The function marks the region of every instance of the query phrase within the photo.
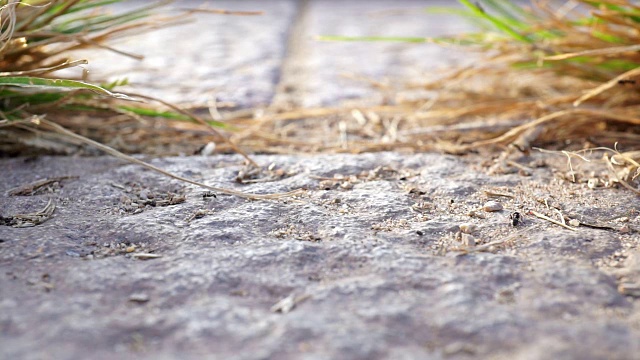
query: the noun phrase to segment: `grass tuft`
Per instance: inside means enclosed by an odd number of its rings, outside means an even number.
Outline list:
[[[126,144],[109,146],[82,135],[89,132],[95,138],[107,139],[114,123],[122,122],[122,116],[141,125],[143,136],[148,139],[154,136],[148,120],[161,118],[167,128],[172,128],[170,121],[191,122],[197,124],[209,136],[214,135],[235,151],[245,156],[250,163],[257,165],[243,152],[219,132],[216,128],[232,128],[219,121],[204,119],[186,110],[164,101],[140,94],[126,94],[116,90],[129,82],[125,79],[101,85],[78,79],[58,76],[58,71],[87,65],[89,61],[82,59],[68,59],[76,50],[92,48],[140,59],[139,55],[126,53],[108,46],[108,40],[157,28],[182,23],[192,12],[205,12],[230,15],[256,15],[260,13],[199,9],[185,9],[183,13],[168,17],[160,17],[155,11],[170,2],[155,2],[135,10],[112,14],[105,11],[105,6],[118,3],[124,0],[0,0],[0,110],[0,154],[24,154],[42,148],[49,152],[67,152],[60,140],[79,145],[85,145],[119,158],[142,166],[167,176],[214,191],[254,199],[268,199],[294,195],[299,192],[259,195],[214,187],[170,173],[125,154],[116,148],[127,150]],[[175,131],[163,131],[164,139],[175,142]],[[133,148],[134,151],[148,151],[151,143],[142,141],[144,148]]]
[[[477,61],[420,84],[407,84],[401,89],[403,94],[414,92],[424,95],[402,96],[389,85],[371,81],[373,85],[385,91],[386,99],[395,99],[384,106],[325,109],[300,109],[284,113],[268,114],[257,120],[237,119],[236,124],[255,124],[237,138],[254,148],[275,151],[298,149],[309,151],[340,151],[357,152],[387,150],[416,151],[438,150],[452,153],[483,152],[493,148],[527,152],[533,146],[571,151],[599,147],[624,149],[630,160],[620,164],[610,162],[609,166],[626,167],[629,173],[638,174],[637,164],[640,158],[640,98],[640,6],[633,0],[610,0],[532,1],[529,7],[515,1],[482,0],[476,1],[459,0],[461,7],[433,8],[427,12],[454,14],[481,26],[478,32],[440,38],[367,36],[363,37],[322,36],[317,39],[328,41],[384,41],[416,43],[423,42],[454,46],[477,53]],[[625,184],[638,183],[640,176],[634,175]]]
[[[0,153],[17,154],[44,151],[64,152],[73,151],[73,147],[50,146],[51,142],[45,141],[48,135],[34,119],[43,118],[81,134],[99,139],[118,137],[118,124],[122,124],[122,116],[127,116],[131,121],[127,126],[147,127],[151,131],[150,121],[165,121],[164,128],[173,129],[164,138],[174,137],[181,127],[172,125],[175,121],[196,123],[221,143],[227,139],[215,129],[230,127],[219,121],[202,119],[171,104],[150,97],[125,95],[117,89],[129,82],[125,79],[103,84],[87,82],[83,77],[88,60],[70,58],[77,50],[90,49],[113,52],[138,59],[142,56],[121,51],[108,45],[109,40],[133,35],[158,28],[179,24],[189,20],[190,13],[205,12],[235,15],[257,15],[255,12],[236,13],[222,10],[185,9],[177,15],[161,16],[160,9],[171,1],[153,2],[129,11],[115,12],[109,7],[124,0],[0,0],[0,119]],[[144,145],[136,146],[134,141],[109,144],[126,151],[149,151]],[[77,78],[59,75],[61,70],[66,70],[77,67],[82,76]],[[32,132],[25,132],[25,128],[31,128]],[[229,144],[231,150],[238,148]]]

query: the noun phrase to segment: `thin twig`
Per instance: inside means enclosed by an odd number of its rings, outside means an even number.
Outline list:
[[[531,211],[531,214],[541,219],[542,219],[546,220],[555,224],[573,231],[577,231],[578,229],[567,225],[555,220],[548,217],[535,211]]]
[[[628,80],[635,77],[640,76],[640,67],[632,70],[628,71],[605,83],[589,91],[574,102],[573,105],[577,107],[583,102],[614,87],[619,84],[620,81],[624,80]]]
[[[59,125],[44,119],[40,119],[41,123],[46,125],[56,132],[94,147],[116,157],[139,165],[151,170],[172,178],[191,184],[213,191],[225,194],[233,195],[249,199],[275,199],[294,196],[303,193],[303,190],[296,190],[284,193],[266,194],[251,194],[224,188],[215,187],[173,174],[133,157],[122,153],[108,146],[74,133]]]
[[[613,174],[617,181],[626,188],[639,195],[640,195],[640,190],[637,189],[632,186],[625,181],[621,179],[620,178],[615,170],[611,161],[606,154],[604,157],[606,161],[608,168]]]
[[[511,194],[499,192],[497,192],[489,190],[485,190],[483,191],[486,196],[493,197],[502,197],[515,198],[515,196]]]
[[[630,53],[640,51],[640,45],[632,45],[630,46],[611,47],[575,52],[556,55],[544,57],[543,60],[564,60],[577,57],[586,56],[608,56],[615,55],[621,53]]]
[[[555,209],[553,209],[558,215],[560,219],[560,221],[563,225],[567,225],[566,224],[563,214],[559,211],[561,210]]]
[[[83,60],[67,61],[60,64],[54,66],[29,70],[22,71],[4,72],[0,72],[0,76],[13,76],[38,75],[55,71],[72,67],[89,64],[87,60],[81,59]]]
[[[232,141],[222,134],[210,124],[206,121],[200,117],[189,111],[181,108],[175,105],[163,100],[150,96],[133,93],[128,93],[129,96],[137,97],[149,100],[158,102],[192,119],[206,127],[215,135],[223,139],[233,150],[241,155],[255,167],[260,167],[254,160],[250,158],[248,154],[242,150]]]

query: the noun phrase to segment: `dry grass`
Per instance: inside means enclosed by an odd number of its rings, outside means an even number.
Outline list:
[[[114,92],[113,88],[126,84],[125,80],[104,84],[91,84],[82,79],[74,79],[57,76],[58,71],[87,64],[87,60],[73,60],[65,57],[78,49],[93,48],[111,51],[138,59],[142,57],[121,51],[104,44],[108,40],[181,23],[193,12],[204,12],[229,15],[258,15],[258,12],[239,12],[205,9],[185,9],[183,13],[167,17],[158,16],[154,11],[168,2],[156,3],[127,12],[112,14],[104,11],[103,6],[120,2],[122,0],[2,0],[0,4],[0,94],[2,98],[0,105],[0,151],[8,153],[23,153],[24,147],[64,152],[64,145],[68,143],[86,145],[118,158],[134,163],[167,176],[213,191],[253,199],[271,199],[298,194],[299,190],[282,194],[251,194],[211,186],[172,174],[82,135],[89,132],[93,138],[104,139],[126,118],[125,123],[138,122],[140,133],[150,138],[154,137],[148,120],[162,118],[170,125],[170,120],[195,123],[209,136],[215,136],[232,150],[245,156],[249,163],[256,165],[247,155],[214,128],[225,126],[221,122],[207,120],[167,102],[140,94],[127,94]],[[169,125],[163,133],[165,140],[173,127]]]
[[[245,155],[242,151],[227,140],[218,130],[226,125],[214,120],[206,120],[188,111],[163,101],[140,94],[125,94],[116,92],[119,87],[128,83],[126,79],[108,83],[89,83],[86,79],[86,60],[69,58],[82,49],[94,49],[98,55],[100,51],[108,51],[141,60],[143,55],[128,53],[108,45],[108,41],[191,21],[190,13],[199,12],[229,15],[259,15],[259,12],[237,12],[204,8],[172,10],[170,15],[162,15],[161,10],[171,1],[151,2],[131,10],[116,12],[106,6],[122,2],[124,0],[1,0],[0,5],[0,95],[4,101],[0,104],[0,152],[8,154],[22,154],[43,149],[48,152],[69,152],[58,133],[52,133],[40,126],[41,119],[45,118],[78,134],[100,140],[111,139],[113,147],[132,152],[145,152],[145,146],[152,147],[154,142],[167,145],[182,132],[180,123],[189,122],[198,124],[198,136],[225,144],[228,149]],[[68,68],[79,68],[79,75],[73,79],[59,73]]]
[[[122,103],[127,94],[115,94],[112,89],[118,84],[106,84],[98,88],[70,82],[52,92],[50,83],[27,87],[15,82],[16,77],[48,77],[57,70],[83,64],[61,56],[72,50],[89,47],[123,53],[106,45],[108,39],[155,28],[159,23],[181,22],[189,12],[169,19],[149,18],[151,7],[129,14],[114,16],[110,25],[95,21],[100,15],[86,15],[96,26],[87,28],[73,27],[74,9],[103,3],[97,0],[47,1],[25,1],[3,0],[0,43],[0,89],[6,99],[0,114],[0,151],[22,151],[24,146],[57,148],[61,134],[39,125],[43,112],[51,123],[100,141],[109,140],[112,147],[131,152],[142,152],[159,147],[169,151],[178,138],[185,142],[217,142],[219,151],[241,151],[234,143],[250,152],[287,153],[306,152],[429,151],[460,153],[490,149],[527,152],[532,145],[569,151],[598,147],[625,149],[606,159],[616,174],[624,167],[627,175],[619,179],[620,183],[636,189],[640,142],[640,84],[636,79],[640,74],[640,6],[628,0],[587,1],[575,0],[557,2],[535,1],[529,10],[514,6],[508,1],[484,0],[481,5],[462,0],[468,14],[488,26],[483,32],[448,38],[418,40],[450,44],[464,44],[484,58],[471,66],[453,70],[445,76],[420,84],[407,85],[406,89],[425,90],[434,96],[408,100],[397,96],[391,104],[372,107],[355,107],[227,112],[206,119],[161,102],[162,110],[147,97],[137,96],[143,103]],[[234,129],[230,142],[212,126]],[[110,98],[105,106],[104,95]]]
[[[640,12],[637,5],[625,0],[593,1],[562,1],[557,7],[538,0],[530,11],[515,10],[496,1],[485,1],[501,8],[505,15],[489,17],[510,29],[508,33],[483,32],[444,39],[422,39],[428,41],[452,44],[464,43],[483,54],[483,59],[466,68],[454,69],[448,75],[427,83],[411,86],[415,89],[430,90],[438,95],[426,99],[408,100],[397,99],[393,105],[368,108],[303,109],[254,117],[228,118],[229,122],[245,130],[233,136],[253,149],[260,151],[374,151],[384,149],[409,149],[417,151],[437,149],[453,152],[465,152],[489,145],[506,146],[519,140],[539,144],[557,143],[559,139],[577,141],[587,145],[613,146],[615,142],[634,149],[640,145],[639,117],[640,95],[635,78],[640,76],[640,45]],[[494,8],[484,8],[468,5],[485,15]],[[338,40],[355,40],[351,38],[331,37]],[[362,38],[363,42],[384,39]]]
[[[442,151],[459,154],[489,149],[528,152],[532,145],[569,151],[601,147],[614,148],[618,157],[624,157],[626,161],[616,163],[607,157],[609,166],[624,167],[627,175],[619,179],[622,184],[637,181],[640,141],[640,46],[640,6],[628,0],[591,1],[583,0],[552,2],[535,0],[530,8],[520,8],[507,1],[480,1],[484,6],[461,0],[467,7],[467,14],[489,25],[482,32],[438,39],[403,38],[367,38],[324,37],[325,40],[396,41],[428,41],[455,45],[462,44],[482,58],[467,68],[452,69],[446,76],[417,85],[408,85],[404,87],[436,94],[428,98],[404,100],[398,96],[392,105],[360,108],[303,109],[234,118],[233,113],[225,120],[243,130],[231,137],[244,147],[255,151],[278,152],[361,152],[387,150],[412,151]]]

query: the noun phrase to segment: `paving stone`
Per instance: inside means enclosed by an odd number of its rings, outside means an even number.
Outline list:
[[[638,350],[638,331],[632,319],[637,316],[636,300],[618,292],[618,276],[602,262],[638,241],[636,236],[583,227],[576,233],[534,219],[517,229],[493,213],[477,223],[478,244],[468,252],[454,236],[460,224],[469,220],[466,209],[481,206],[487,174],[476,172],[471,178],[468,160],[433,154],[409,155],[384,153],[356,155],[256,156],[258,163],[299,170],[294,176],[276,181],[242,185],[235,182],[235,173],[243,168],[240,156],[165,158],[153,163],[174,172],[195,174],[206,183],[260,193],[308,188],[307,194],[294,200],[250,201],[225,195],[203,199],[204,191],[107,158],[66,158],[44,157],[25,163],[23,159],[1,159],[1,167],[15,170],[2,183],[2,217],[26,209],[37,209],[51,197],[58,205],[53,219],[31,228],[0,227],[0,262],[2,266],[0,311],[3,336],[0,344],[9,358],[67,357],[82,358],[89,352],[102,359],[118,354],[131,357],[198,358],[204,354],[240,358],[302,358],[475,357],[510,356],[533,358],[548,351],[559,357],[582,357],[591,353],[619,359],[631,356]],[[350,189],[320,189],[316,173],[366,174],[380,166],[419,174],[410,179],[388,176],[363,180]],[[130,189],[158,194],[171,190],[186,196],[184,203],[163,207],[146,207],[137,215],[120,211],[123,193],[135,198]],[[28,179],[44,177],[52,167],[58,175],[75,175],[51,193],[27,197],[6,196],[6,191]],[[427,186],[432,206],[419,218],[410,206],[420,199],[406,189],[408,184]],[[611,189],[598,195],[627,204],[623,211],[638,209],[632,200]],[[517,239],[490,252],[472,252],[495,239]],[[443,200],[433,196],[440,191],[433,177],[452,183]],[[514,174],[490,177],[504,183],[531,182]],[[273,312],[275,305],[290,297],[293,302],[285,313]],[[131,255],[150,252],[161,257],[141,261]],[[212,212],[188,221],[189,215],[204,207]],[[143,293],[147,302],[132,302],[130,297]],[[591,189],[571,189],[587,198]],[[550,174],[548,169],[536,169],[536,175]]]
[[[517,174],[489,175],[478,165],[487,159],[478,155],[406,154],[386,152],[373,154],[255,155],[255,160],[266,168],[270,163],[290,175],[272,180],[264,168],[257,182],[241,184],[235,180],[244,166],[241,156],[225,155],[149,159],[157,167],[212,185],[261,194],[306,189],[304,195],[291,199],[256,201],[220,194],[215,199],[207,191],[107,157],[47,157],[0,159],[0,216],[4,219],[41,210],[50,199],[56,206],[52,219],[31,228],[0,227],[0,357],[14,359],[190,359],[213,358],[258,359],[573,358],[633,358],[640,350],[638,298],[624,288],[638,283],[639,208],[636,195],[617,189],[593,189],[557,179],[550,167],[536,168],[528,178]],[[335,104],[362,96],[378,101],[381,95],[364,85],[339,77],[345,71],[378,79],[406,79],[461,59],[430,46],[392,43],[318,43],[312,37],[321,34],[406,36],[435,35],[461,31],[465,25],[415,11],[426,6],[451,2],[401,1],[346,2],[311,0],[307,2],[283,1],[218,1],[209,5],[217,8],[267,10],[262,17],[239,18],[202,15],[197,23],[115,43],[116,48],[144,53],[148,58],[142,63],[107,57],[92,62],[92,68],[130,76],[140,90],[175,102],[206,102],[211,91],[244,107],[267,103],[309,106]],[[616,226],[606,229],[581,226],[574,232],[533,216],[531,210],[558,215],[538,200],[554,198],[566,214],[573,213]],[[8,191],[40,179],[66,176],[33,196],[10,196]],[[499,199],[505,209],[485,214],[486,189],[508,189],[515,197]],[[474,227],[475,247],[464,246],[459,227],[463,224]],[[618,232],[616,218],[625,217],[629,232]],[[522,223],[513,227],[510,213],[522,212]],[[185,199],[167,206],[158,206],[157,200]],[[173,6],[197,6],[203,2],[183,1]]]

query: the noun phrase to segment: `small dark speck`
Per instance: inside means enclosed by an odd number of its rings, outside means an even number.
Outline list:
[[[423,231],[419,230],[417,230],[416,233],[417,235],[422,236],[424,235]]]

